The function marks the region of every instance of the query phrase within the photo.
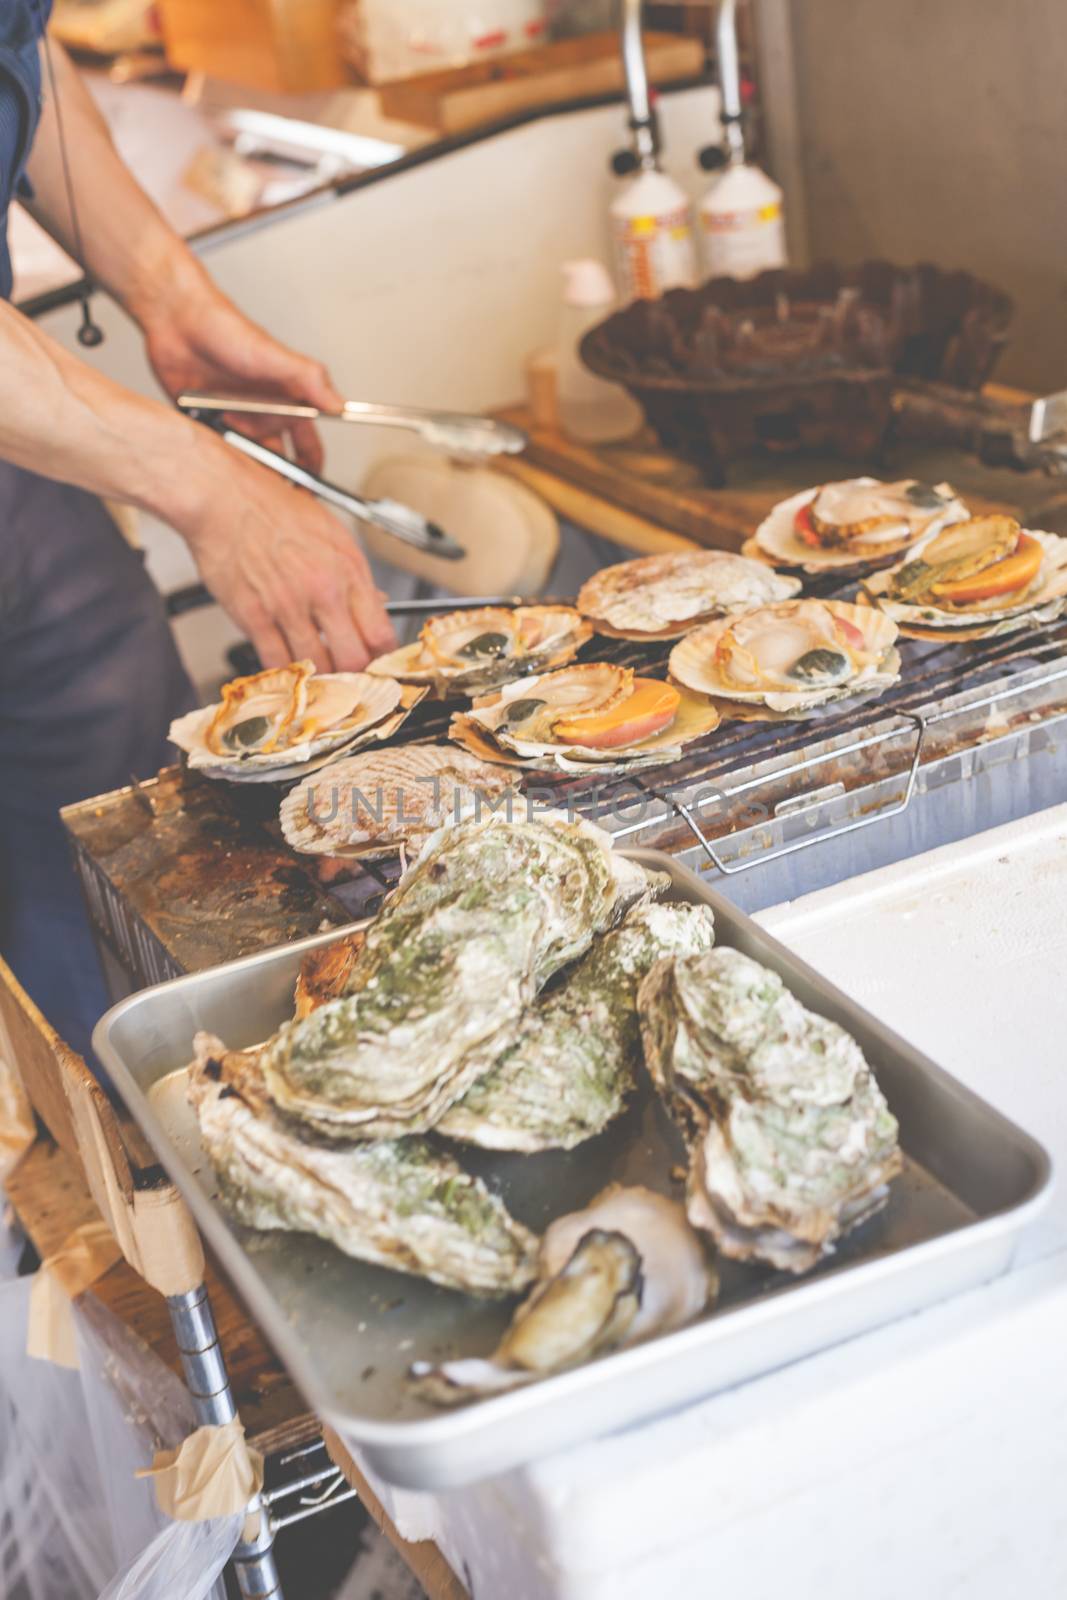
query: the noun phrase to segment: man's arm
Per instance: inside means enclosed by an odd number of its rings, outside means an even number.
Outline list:
[[[255,643],[266,665],[307,657],[324,669],[356,670],[391,642],[391,630],[362,552],[339,523],[314,500],[232,450],[208,430],[158,402],[135,395],[70,354],[7,304],[0,303],[0,459],[151,511],[184,535],[207,586]]]
[[[68,353],[8,306],[0,305],[0,458],[150,510],[184,535],[210,591],[250,635],[268,666],[307,656],[323,668],[354,670],[395,641],[363,552],[336,519],[315,502],[167,407],[123,389]],[[66,54],[53,44],[53,56],[84,245],[84,264],[142,326],[150,359],[165,389],[231,388],[282,393],[329,410],[341,400],[322,365],[285,348],[237,311],[133,179],[117,154],[106,125]],[[34,214],[69,251],[76,250],[61,163],[55,108],[49,95],[28,170],[36,192]],[[316,435],[309,424],[298,424],[292,435],[299,456],[314,469],[322,459]]]

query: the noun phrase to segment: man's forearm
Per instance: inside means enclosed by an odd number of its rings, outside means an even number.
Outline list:
[[[0,459],[109,497],[124,500],[155,513],[180,529],[196,523],[201,503],[210,497],[217,479],[225,478],[225,446],[206,430],[162,404],[140,396],[105,377],[63,349],[10,306],[0,302]]]
[[[83,267],[142,324],[202,291],[207,275],[183,240],[176,234],[127,169],[114,146],[109,130],[79,73],[60,46],[52,42],[51,51],[84,252]],[[56,105],[43,61],[45,91],[42,118],[27,170],[36,195],[30,206],[33,215],[71,255],[78,255],[63,172]]]

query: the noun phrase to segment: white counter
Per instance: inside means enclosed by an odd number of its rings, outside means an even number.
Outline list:
[[[1047,1600],[1067,1594],[1067,1186],[1062,1184],[1045,1219],[1027,1237],[1014,1271],[997,1282],[648,1425],[452,1494],[433,1497],[381,1488],[384,1500],[407,1538],[435,1537],[476,1600],[638,1600],[729,1595],[735,1600],[810,1600],[1002,1600],[1006,1593]],[[812,964],[1046,1143],[1061,1172],[1067,1169],[1067,805],[766,912],[759,919]]]

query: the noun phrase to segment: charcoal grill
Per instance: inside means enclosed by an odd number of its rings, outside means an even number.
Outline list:
[[[670,765],[629,776],[559,777],[527,773],[523,785],[537,805],[554,804],[606,827],[620,844],[667,850],[689,868],[711,875],[744,910],[759,909],[1054,804],[1067,793],[1067,623],[1066,619],[1042,629],[962,645],[901,640],[901,680],[880,698],[797,723],[759,724],[727,721]],[[269,785],[229,786],[171,770],[149,783],[68,808],[64,816],[114,995],[304,936],[323,926],[370,914],[399,873],[398,864],[368,864],[352,880],[326,889],[316,881],[314,860],[288,851],[276,822],[280,791]],[[594,638],[583,651],[654,676],[665,676],[670,647]],[[452,707],[426,701],[410,716],[397,742],[445,741]],[[808,589],[830,599],[848,594],[848,583],[823,579]],[[432,607],[415,603],[413,617]]]

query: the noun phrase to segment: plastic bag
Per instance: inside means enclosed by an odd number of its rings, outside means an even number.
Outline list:
[[[220,1574],[241,1534],[241,1516],[204,1523],[175,1523],[158,1511],[151,1483],[135,1481],[134,1470],[150,1464],[156,1449],[174,1447],[196,1426],[187,1389],[148,1348],[89,1293],[75,1304],[80,1369],[73,1371],[27,1357],[25,1346],[31,1278],[0,1279],[0,1594],[7,1600],[194,1600],[224,1600]]]

